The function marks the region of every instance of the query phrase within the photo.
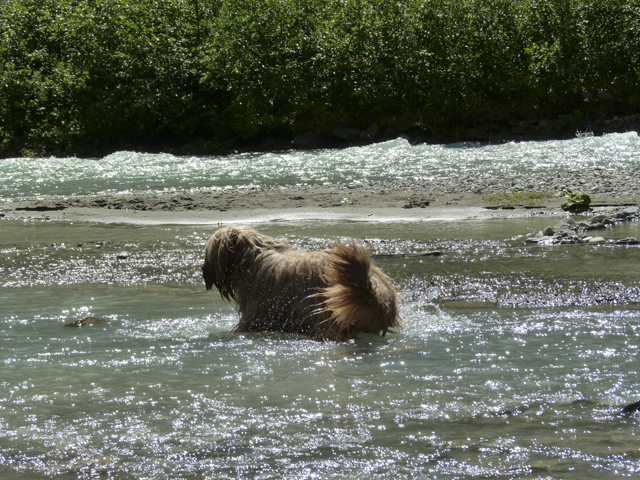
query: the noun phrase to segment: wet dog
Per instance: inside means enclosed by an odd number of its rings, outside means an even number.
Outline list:
[[[385,275],[375,264],[368,249],[355,241],[335,244],[332,249],[312,252],[299,250],[288,244],[259,233],[252,228],[229,226],[216,231],[207,242],[202,270],[207,290],[215,286],[223,298],[237,303],[241,319],[233,331],[239,332],[258,331],[274,331],[304,334],[318,340],[342,341],[353,338],[360,332],[384,335],[390,328],[400,326],[396,293]]]

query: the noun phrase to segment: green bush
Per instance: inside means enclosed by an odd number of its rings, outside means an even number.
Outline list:
[[[169,142],[180,144],[195,140],[253,139],[276,132],[285,135],[340,126],[365,127],[376,121],[383,130],[396,124],[445,131],[486,123],[506,123],[573,113],[580,118],[613,109],[615,113],[634,112],[640,103],[640,4],[630,0],[395,0],[134,0],[0,0],[0,156],[24,150],[37,154],[133,148],[158,148]],[[583,92],[595,93],[606,89],[616,101],[600,103],[596,95],[583,99]]]

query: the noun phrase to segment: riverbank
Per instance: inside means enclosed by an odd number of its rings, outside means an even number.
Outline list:
[[[284,186],[252,186],[198,189],[173,193],[160,193],[35,197],[5,200],[0,206],[0,215],[6,219],[32,218],[50,220],[72,220],[114,223],[252,223],[268,221],[310,219],[369,221],[416,221],[541,215],[546,216],[567,215],[560,207],[569,191],[588,193],[592,199],[592,213],[603,213],[621,207],[640,204],[640,171],[636,169],[620,171],[594,169],[588,172],[583,171],[533,175],[503,175],[374,182],[314,185],[301,184]]]

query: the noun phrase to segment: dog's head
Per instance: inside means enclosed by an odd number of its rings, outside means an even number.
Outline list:
[[[211,236],[206,245],[204,263],[202,267],[203,275],[207,290],[211,290],[214,285],[219,290],[222,297],[229,301],[233,300],[237,301],[237,293],[238,283],[242,275],[251,270],[254,261],[261,250],[279,248],[281,244],[275,241],[270,237],[262,235],[250,227],[243,227],[229,226],[218,230]]]
[[[243,257],[245,248],[241,239],[245,234],[244,229],[236,227],[225,227],[215,232],[208,241],[205,248],[205,256],[202,268],[206,289],[211,290],[214,285],[219,290],[222,297],[229,301],[233,300],[237,300],[234,287],[234,280],[236,276],[236,270],[241,262]]]

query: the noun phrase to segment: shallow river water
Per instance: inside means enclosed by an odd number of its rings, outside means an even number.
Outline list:
[[[558,221],[534,216],[529,218],[452,221],[374,222],[281,221],[255,225],[261,231],[307,249],[328,248],[337,238],[356,237],[364,240],[375,254],[440,251],[440,256],[379,259],[377,263],[397,285],[404,327],[384,338],[369,335],[340,344],[278,334],[233,334],[238,314],[215,293],[206,292],[200,275],[204,244],[216,225],[128,225],[7,219],[0,221],[0,478],[225,479],[383,478],[460,479],[474,478],[598,480],[640,476],[640,414],[621,415],[619,405],[640,399],[640,247],[606,245],[524,246],[525,237]],[[191,158],[121,152],[100,160],[58,159],[15,159],[0,161],[0,201],[20,197],[178,190],[232,186],[417,179],[484,174],[525,174],[572,170],[639,168],[640,138],[632,132],[564,141],[494,145],[413,146],[402,140],[344,150]],[[607,238],[640,237],[640,221],[609,228]],[[78,329],[64,326],[89,314],[107,321]]]
[[[383,338],[368,335],[344,344],[322,343],[281,334],[232,334],[236,312],[217,295],[205,291],[199,273],[203,246],[215,226],[144,226],[25,221],[2,221],[0,243],[0,478],[9,478],[286,478],[527,478],[600,479],[640,474],[640,417],[620,414],[619,404],[640,399],[639,352],[640,340],[640,249],[633,247],[589,246],[524,247],[524,235],[549,224],[549,219],[531,218],[457,222],[367,223],[278,222],[255,226],[265,233],[283,238],[303,248],[325,248],[338,238],[353,236],[366,240],[374,253],[441,250],[442,256],[378,259],[378,263],[398,286],[404,328]],[[64,325],[89,314],[107,319],[104,324],[68,329]],[[640,234],[637,222],[610,233],[621,237]]]

